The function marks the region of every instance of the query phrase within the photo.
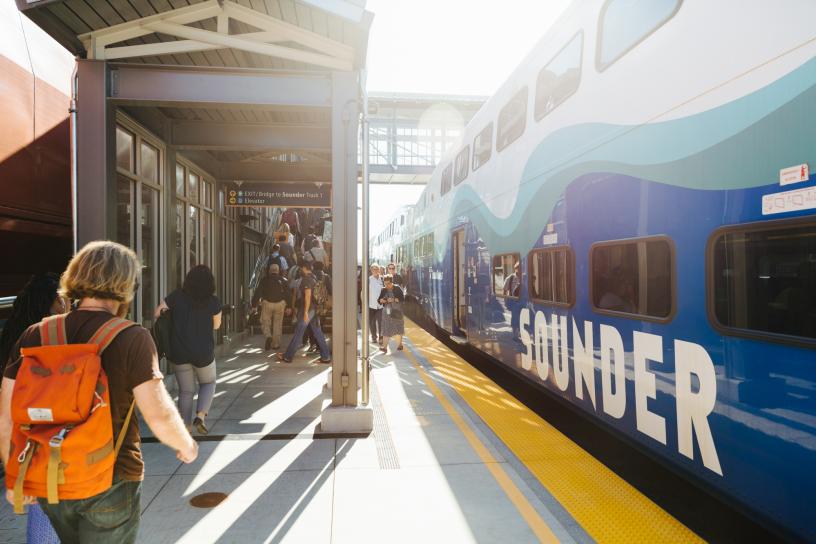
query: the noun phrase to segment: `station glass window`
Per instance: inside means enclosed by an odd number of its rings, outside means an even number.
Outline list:
[[[177,244],[183,249],[176,261],[176,280],[179,287],[186,273],[193,267],[199,264],[203,264],[213,269],[214,228],[213,209],[213,197],[215,192],[213,182],[199,169],[181,157],[176,164],[176,190],[186,191],[176,195],[176,210],[177,221],[176,228]],[[223,199],[222,193],[218,199]]]
[[[657,320],[669,320],[674,306],[674,288],[673,246],[668,238],[647,238],[595,244],[590,250],[592,303],[595,311],[601,313],[611,313]]]
[[[175,185],[176,195],[179,196],[185,196],[185,170],[183,166],[179,164],[176,165]]]
[[[146,328],[152,325],[153,311],[159,301],[159,294],[161,286],[163,259],[161,251],[163,236],[162,192],[163,188],[162,157],[163,152],[160,142],[152,137],[139,125],[122,115],[117,115],[116,126],[116,221],[114,237],[119,242],[133,249],[141,261],[142,265],[140,285],[130,309],[129,318],[142,323]]]
[[[191,201],[197,203],[199,198],[199,183],[200,177],[196,174],[192,172],[188,172],[188,182],[187,195]]]
[[[468,176],[469,160],[470,148],[469,145],[463,148],[459,153],[456,158],[455,164],[454,185],[457,185],[463,181]]]
[[[492,271],[494,295],[501,297],[508,297],[515,298],[520,296],[522,277],[521,279],[520,255],[517,253],[496,255],[492,258]]]
[[[486,163],[491,158],[492,147],[493,123],[491,122],[475,137],[473,145],[473,164],[472,168],[474,172],[482,165]]]
[[[530,299],[558,305],[572,305],[574,301],[574,285],[575,269],[573,253],[569,247],[563,246],[537,250],[532,251],[528,257],[528,287]]]
[[[719,326],[740,331],[809,342],[816,342],[816,222],[785,222],[768,225],[759,225],[741,229],[729,229],[715,234],[710,245],[709,266],[712,276],[710,297],[713,314]]]
[[[602,71],[608,67],[645,39],[673,17],[680,7],[682,0],[607,0],[602,9],[600,17],[598,47],[596,59],[597,68]]]
[[[135,173],[135,138],[132,133],[117,125],[116,130],[116,162],[117,168],[120,168],[130,173]]]
[[[535,118],[537,122],[562,103],[578,89],[581,78],[581,73],[583,42],[583,32],[579,32],[570,41],[538,74],[536,90],[535,107]]]
[[[501,110],[498,118],[497,141],[497,150],[501,151],[522,135],[526,127],[528,92],[527,86],[517,92]]]
[[[445,195],[447,193],[451,190],[452,165],[448,165],[442,172],[441,177],[441,187],[440,189],[441,195]]]

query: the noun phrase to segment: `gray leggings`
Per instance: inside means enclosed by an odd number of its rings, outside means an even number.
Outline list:
[[[215,391],[216,369],[216,363],[214,361],[208,365],[200,368],[190,364],[184,364],[174,363],[174,370],[179,389],[178,409],[186,425],[191,425],[194,416],[192,408],[196,377],[199,385],[196,412],[208,413],[213,401]]]

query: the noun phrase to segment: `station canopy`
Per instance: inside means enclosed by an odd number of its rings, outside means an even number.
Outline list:
[[[363,0],[17,0],[19,9],[79,58],[108,61],[117,77],[111,81],[113,101],[154,131],[162,133],[173,146],[222,181],[331,181],[331,73],[358,71],[364,67],[369,29],[373,15],[365,10]],[[207,89],[201,89],[196,101],[149,100],[149,89],[166,83],[165,70],[182,71],[187,79],[176,80],[176,85],[196,85],[196,73],[219,74],[224,87],[230,88],[231,76],[236,83],[257,82],[259,93],[270,87],[263,75],[273,75],[274,89],[290,98],[302,89],[302,105],[288,101],[235,99],[207,94]],[[131,100],[126,92],[136,87],[142,92]],[[236,78],[247,73],[257,73],[258,79]],[[251,94],[252,88],[242,90],[244,95]],[[301,84],[310,77],[311,86]],[[315,78],[326,84],[314,84]]]

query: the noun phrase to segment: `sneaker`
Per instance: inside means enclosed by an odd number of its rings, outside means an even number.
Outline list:
[[[272,349],[272,339],[271,337],[267,337],[265,343],[265,350],[268,351],[271,349]]]
[[[322,359],[320,359],[317,361],[321,364],[331,365],[332,364],[332,360],[330,359],[326,360]]]
[[[193,420],[193,425],[199,434],[205,435],[209,432],[204,422],[201,418],[197,417]]]
[[[283,353],[278,353],[276,354],[277,360],[278,360],[285,363],[290,363],[293,361],[290,359],[285,358],[285,354]]]
[[[307,353],[314,353],[319,352],[319,348],[317,345],[313,345],[308,348]]]
[[[388,348],[386,347],[381,347],[380,352],[380,353],[385,354],[389,353],[388,352]]]

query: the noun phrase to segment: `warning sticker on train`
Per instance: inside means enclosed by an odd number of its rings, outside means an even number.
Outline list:
[[[782,169],[778,172],[780,177],[779,182],[781,186],[807,181],[809,180],[809,167],[806,163],[791,167]]]

